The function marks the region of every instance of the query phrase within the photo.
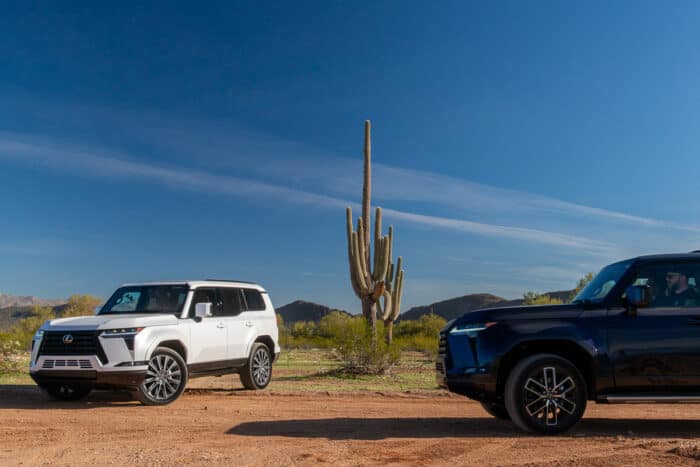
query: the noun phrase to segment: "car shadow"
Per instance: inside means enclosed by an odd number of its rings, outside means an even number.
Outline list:
[[[492,418],[476,418],[338,418],[249,422],[239,424],[228,430],[226,434],[244,436],[275,436],[297,438],[323,438],[331,440],[381,440],[389,438],[439,438],[462,437],[520,437],[531,436],[517,429],[511,422]],[[568,438],[593,437],[616,437],[620,436],[666,438],[696,438],[700,432],[700,420],[672,420],[584,418],[579,424],[561,436]]]
[[[39,409],[43,410],[50,409],[81,409],[103,407],[142,406],[139,402],[133,399],[130,393],[122,391],[93,391],[84,399],[77,401],[56,401],[38,387],[31,385],[0,385],[0,409]]]

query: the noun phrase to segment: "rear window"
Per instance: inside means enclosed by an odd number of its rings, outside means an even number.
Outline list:
[[[252,289],[243,289],[244,294],[247,304],[247,309],[250,311],[260,311],[265,310],[265,305],[261,294],[259,291]]]

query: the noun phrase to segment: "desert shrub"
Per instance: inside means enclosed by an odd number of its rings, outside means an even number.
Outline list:
[[[21,343],[13,337],[11,333],[0,333],[0,373],[3,373],[20,371],[20,359],[19,357],[22,353],[24,349]]]
[[[418,320],[402,321],[396,324],[394,333],[395,337],[395,343],[403,350],[413,350],[425,353],[428,357],[432,358],[436,357],[438,351],[439,331],[446,325],[446,320],[438,315],[430,313],[422,316]]]
[[[62,317],[88,316],[94,314],[95,307],[102,304],[103,300],[101,298],[90,295],[73,295],[68,299],[68,303],[60,315]]]
[[[539,294],[530,290],[523,295],[524,305],[540,305],[563,304],[562,300],[550,296],[546,294]]]
[[[333,351],[336,356],[342,363],[342,371],[347,373],[360,374],[384,374],[400,360],[400,348],[395,345],[388,345],[381,336],[384,335],[382,322],[378,322],[376,333],[372,331],[371,327],[363,317],[350,317],[346,319],[339,320],[334,323],[333,331],[335,336]]]
[[[51,307],[34,306],[30,316],[21,319],[11,328],[10,332],[5,334],[6,337],[1,341],[6,343],[10,341],[19,342],[21,350],[29,350],[31,347],[31,342],[34,335],[38,329],[45,321],[56,317]]]
[[[409,350],[421,352],[428,358],[433,359],[437,357],[439,344],[439,338],[420,335],[411,336],[395,338],[395,344],[402,350]]]

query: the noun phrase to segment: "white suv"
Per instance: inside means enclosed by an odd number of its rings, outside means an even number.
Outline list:
[[[36,334],[32,343],[30,373],[35,382],[57,400],[74,400],[84,397],[93,389],[131,389],[142,403],[150,405],[168,404],[178,398],[184,390],[189,377],[238,373],[244,386],[249,389],[263,389],[270,382],[273,362],[279,354],[277,321],[274,309],[267,293],[263,288],[253,283],[216,280],[201,281],[125,284],[119,288],[94,316],[57,319],[45,322]]]

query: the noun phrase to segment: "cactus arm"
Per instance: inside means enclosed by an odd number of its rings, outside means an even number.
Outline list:
[[[352,241],[353,226],[352,219],[352,211],[349,206],[346,210],[347,242],[348,240],[348,253],[350,274],[350,278],[353,291],[358,298],[361,298],[361,290],[357,278],[357,272],[355,268],[355,254]]]
[[[390,253],[391,255],[391,238],[385,235],[383,243],[383,255],[381,267],[381,276],[383,280],[386,277],[388,273],[391,260]]]
[[[377,207],[375,213],[375,230],[374,237],[375,241],[381,238],[382,220],[382,211],[380,207]]]
[[[383,294],[385,306],[384,304],[384,311],[381,316],[381,319],[386,322],[393,314],[393,306],[392,294],[386,289]],[[393,317],[392,321],[396,319]]]
[[[379,280],[379,277],[377,276],[377,272],[379,268],[379,254],[381,250],[380,241],[381,243],[381,238],[379,238],[374,240],[373,268],[371,272],[373,281]]]
[[[363,240],[365,232],[364,225],[362,219],[358,218],[357,226],[358,248],[358,252],[360,259],[360,273],[363,277],[366,285],[363,289],[367,287],[369,284],[368,265],[366,261],[367,255],[366,257],[365,244]]]
[[[374,268],[372,268],[373,275],[374,281],[382,279],[377,275],[377,271],[379,268],[379,261],[378,261],[381,256],[377,254],[380,250],[379,251],[380,246],[379,244],[382,239],[382,208],[377,208],[376,213],[374,217]]]
[[[394,266],[393,261],[391,264],[390,262],[389,273],[388,271],[386,282],[387,290],[392,291],[394,275]]]
[[[361,266],[362,259],[358,245],[359,241],[357,232],[353,232],[352,235],[353,251],[354,249],[355,269],[356,273],[355,276],[361,293],[365,294],[364,293],[367,289],[367,285],[365,281],[365,278],[362,272],[362,264]]]
[[[403,284],[403,278],[404,274],[402,270],[397,273],[396,286],[394,290],[394,302],[392,312],[392,321],[395,321],[398,317],[400,313],[401,300],[402,296]]]

